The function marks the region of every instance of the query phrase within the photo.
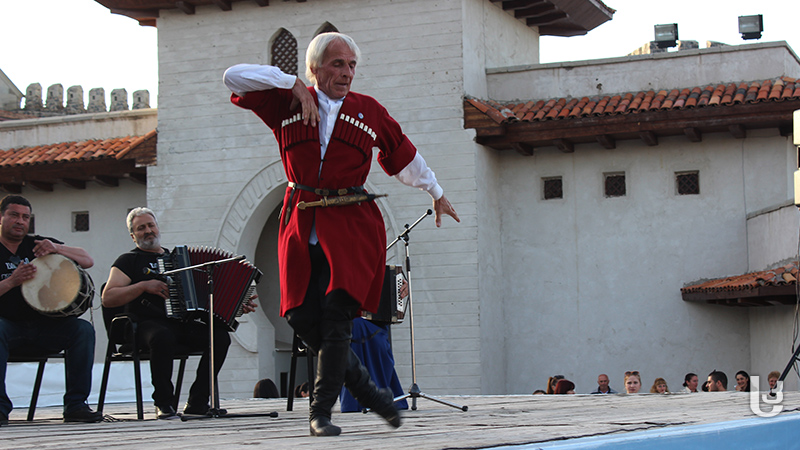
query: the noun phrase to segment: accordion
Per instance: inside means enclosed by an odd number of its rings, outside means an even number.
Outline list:
[[[372,313],[365,311],[362,312],[362,317],[373,322],[381,324],[401,323],[404,318],[406,306],[406,299],[400,295],[401,288],[405,279],[401,266],[387,265],[383,285],[380,302],[376,313]]]
[[[213,315],[226,324],[230,331],[235,331],[238,326],[237,318],[242,315],[243,306],[253,294],[256,285],[260,280],[262,272],[249,262],[244,260],[237,260],[223,263],[214,267],[213,271],[214,307]],[[171,277],[172,281],[169,285],[169,298],[164,300],[167,318],[184,320],[205,319],[209,311],[208,273],[204,270],[194,269],[178,272]],[[177,246],[172,252],[158,259],[158,268],[161,273],[214,261],[231,258],[236,255],[218,248]]]

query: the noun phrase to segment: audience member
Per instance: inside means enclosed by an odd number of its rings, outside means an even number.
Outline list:
[[[712,392],[727,391],[727,386],[728,380],[726,374],[723,372],[714,370],[709,374],[707,384],[708,382],[708,392]]]
[[[768,374],[768,380],[771,391],[777,388],[777,384],[781,374],[777,371],[773,371]]]
[[[303,382],[303,383],[296,386],[294,392],[294,397],[297,398],[306,398],[310,396],[309,383],[307,382]]]
[[[544,390],[538,389],[534,391],[532,395],[544,395],[546,394]]]
[[[699,381],[698,376],[694,373],[686,373],[683,384],[684,388],[682,392],[687,393],[698,393],[697,389]]]
[[[709,387],[709,382],[707,381],[705,381],[702,386],[701,390],[704,392],[708,392],[709,390],[708,385]]]
[[[638,393],[641,387],[641,379],[640,375],[638,371],[626,371],[624,377],[624,381],[626,392],[629,394],[633,394]]]
[[[736,380],[736,386],[734,390],[744,392],[750,392],[750,377],[747,372],[742,370],[742,371],[737,372],[735,376]]]
[[[598,388],[594,391],[590,394],[617,394],[618,392],[609,387],[609,377],[605,374],[600,374],[597,381],[598,383]]]
[[[669,392],[665,378],[656,378],[650,390],[650,393],[657,393],[664,394]]]
[[[554,394],[555,388],[556,385],[558,381],[565,378],[563,375],[554,375],[556,376],[549,377],[547,387],[546,394]]]
[[[554,394],[575,394],[574,390],[575,386],[570,380],[562,379],[558,381],[554,390]]]
[[[271,379],[266,378],[257,382],[254,388],[253,398],[276,398],[280,397],[277,386],[275,384]]]

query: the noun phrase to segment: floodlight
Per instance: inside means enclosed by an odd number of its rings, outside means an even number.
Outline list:
[[[660,24],[654,26],[655,42],[658,48],[662,49],[676,46],[678,38],[678,26],[676,22],[672,24]]]

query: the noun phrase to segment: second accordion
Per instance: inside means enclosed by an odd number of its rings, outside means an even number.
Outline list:
[[[226,324],[230,331],[235,331],[238,326],[237,318],[242,315],[244,304],[248,302],[263,273],[245,259],[225,262],[214,267],[213,272],[214,316]],[[167,318],[190,320],[207,318],[209,308],[208,273],[204,270],[194,269],[178,272],[171,277],[173,281],[169,286],[169,298],[164,300]],[[158,259],[158,268],[160,272],[169,271],[234,257],[236,255],[221,249],[210,247],[198,247],[176,246],[173,251]]]

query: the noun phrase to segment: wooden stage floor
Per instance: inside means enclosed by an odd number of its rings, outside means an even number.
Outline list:
[[[618,436],[638,431],[737,421],[752,422],[757,416],[751,411],[749,393],[727,393],[613,395],[515,396],[441,396],[450,402],[469,406],[466,412],[422,398],[418,399],[416,411],[404,411],[404,425],[398,429],[392,429],[375,414],[349,413],[334,413],[334,422],[343,428],[342,436],[331,438],[309,437],[307,424],[308,405],[305,399],[295,402],[294,411],[286,412],[286,399],[270,399],[222,400],[222,405],[231,415],[278,412],[278,417],[230,417],[188,421],[174,420],[156,420],[151,403],[147,401],[145,421],[135,421],[135,403],[105,405],[106,422],[96,424],[62,424],[60,407],[38,408],[34,422],[25,422],[26,410],[22,408],[12,411],[10,426],[0,427],[0,448],[37,449],[147,448],[160,449],[254,447],[274,449],[378,449],[405,448],[418,450],[435,449],[477,449],[516,445],[538,446],[545,443],[589,436]],[[783,411],[778,417],[800,414],[800,392],[786,392],[782,401]]]

